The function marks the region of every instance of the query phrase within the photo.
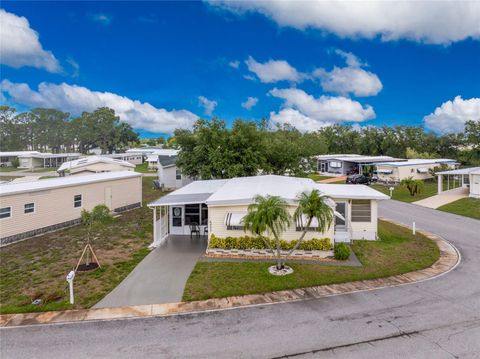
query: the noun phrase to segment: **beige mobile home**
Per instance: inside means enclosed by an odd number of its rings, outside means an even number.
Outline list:
[[[56,168],[65,162],[73,160],[80,158],[81,154],[77,153],[63,153],[57,154],[47,153],[43,153],[35,152],[37,153],[23,154],[18,157],[20,163],[19,168],[27,169],[42,168]]]
[[[390,183],[398,183],[404,179],[410,177],[421,180],[429,179],[433,177],[431,172],[434,168],[442,165],[446,165],[451,169],[455,168],[458,164],[455,160],[449,159],[411,159],[401,162],[390,162],[378,163],[376,166],[377,177],[379,182]]]
[[[123,171],[134,171],[135,165],[125,161],[112,158],[108,157],[98,156],[88,156],[77,160],[65,162],[56,170],[62,176],[67,174],[72,175],[106,172]]]
[[[153,210],[154,220],[154,245],[158,245],[167,239],[169,235],[190,235],[193,228],[199,228],[201,234],[209,237],[213,234],[218,237],[233,237],[245,235],[241,219],[246,215],[248,206],[252,203],[256,195],[278,195],[289,203],[291,214],[295,211],[297,204],[297,195],[304,191],[309,191],[316,189],[332,198],[337,215],[331,227],[324,233],[313,231],[309,232],[306,239],[327,237],[336,242],[349,242],[354,239],[376,240],[377,236],[377,201],[389,199],[389,197],[367,186],[359,185],[319,184],[310,179],[281,176],[268,175],[262,176],[244,177],[222,180],[195,181],[149,204]],[[289,240],[297,239],[304,223],[292,223],[291,227],[283,233],[282,239]],[[311,223],[313,228],[318,227],[318,223]]]
[[[90,210],[97,205],[104,204],[114,212],[119,212],[141,206],[142,198],[142,177],[140,173],[126,171],[73,176],[20,183],[11,183],[0,185],[0,244],[4,245],[43,233],[79,223],[82,209]]]
[[[40,152],[36,151],[10,151],[8,152],[0,152],[0,166],[3,167],[12,166],[12,161],[19,158],[19,156],[30,155],[36,154],[40,154]]]

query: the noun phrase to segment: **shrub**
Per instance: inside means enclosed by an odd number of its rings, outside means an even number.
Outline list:
[[[276,247],[275,241],[267,238],[243,236],[241,237],[232,237],[220,238],[212,234],[209,243],[209,248],[228,249],[237,249],[241,250],[250,249],[268,249],[265,241],[269,242],[272,248]],[[324,238],[320,239],[314,238],[314,239],[303,241],[300,245],[298,249],[303,250],[332,250],[332,245],[329,238]],[[291,241],[281,240],[280,245],[283,250],[289,250],[293,248],[298,241],[296,240]]]
[[[334,258],[338,260],[346,260],[349,258],[351,251],[349,246],[344,243],[336,243],[334,249]]]
[[[13,158],[11,161],[11,163],[12,167],[17,168],[19,167],[20,163],[18,158]]]

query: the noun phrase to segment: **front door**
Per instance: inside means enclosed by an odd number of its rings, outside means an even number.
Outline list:
[[[346,219],[347,219],[347,203],[343,202],[340,202],[336,204],[336,211],[340,214]],[[345,220],[342,219],[336,216],[335,219],[335,230],[338,231],[346,231],[346,229],[347,229]]]
[[[183,235],[184,228],[183,225],[184,220],[183,217],[183,206],[172,206],[171,209],[171,214],[170,233],[172,234],[179,235]]]

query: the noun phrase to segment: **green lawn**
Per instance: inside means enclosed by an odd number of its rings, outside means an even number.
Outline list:
[[[0,173],[5,172],[11,172],[18,171],[21,170],[15,167],[0,167]]]
[[[98,239],[91,243],[103,268],[89,273],[78,272],[75,281],[75,306],[68,304],[65,275],[76,265],[84,245],[85,231],[84,226],[77,226],[26,240],[0,249],[0,313],[9,313],[54,310],[77,308],[89,308],[97,302],[118,285],[149,252],[148,247],[152,240],[152,212],[145,204],[161,196],[161,192],[153,189],[151,178],[143,178],[143,194],[144,206],[124,213],[98,233]],[[31,300],[41,298],[45,304],[37,306],[31,305]]]
[[[410,195],[407,189],[401,186],[396,186],[393,192],[392,199],[405,202],[413,202],[430,197],[437,194],[437,182],[433,180],[425,180],[424,183],[424,187],[421,193],[413,197]],[[389,186],[382,185],[378,184],[372,184],[371,187],[375,189],[388,195],[390,195]]]
[[[250,262],[212,262],[202,261],[197,263],[187,282],[183,297],[185,301],[201,300],[210,298],[242,295],[346,282],[385,277],[413,271],[428,267],[434,263],[439,257],[439,250],[433,241],[420,234],[412,235],[410,230],[379,220],[379,241],[355,241],[352,246],[363,267],[331,266],[316,264],[301,264],[293,262],[288,263],[294,268],[294,274],[282,277],[271,276],[266,270],[272,263]]]
[[[464,198],[437,208],[439,210],[456,214],[477,219],[480,219],[480,199],[470,198]]]
[[[333,177],[331,176],[325,176],[314,173],[310,173],[307,177],[315,181],[321,181],[319,180],[329,179]]]
[[[143,173],[154,173],[156,172],[148,169],[148,164],[149,163],[145,162],[142,164],[136,165],[135,170],[136,172]]]

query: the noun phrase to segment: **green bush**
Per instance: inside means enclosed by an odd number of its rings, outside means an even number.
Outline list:
[[[18,158],[13,158],[11,161],[11,163],[12,167],[17,168],[19,167],[20,163]]]
[[[241,237],[232,237],[220,238],[212,234],[209,243],[209,248],[226,249],[237,249],[241,250],[248,249],[269,249],[265,242],[265,240],[269,242],[272,248],[276,248],[275,241],[267,238],[243,236]],[[332,250],[332,245],[329,238],[324,238],[320,239],[314,238],[314,239],[303,241],[300,245],[298,249],[303,250]],[[289,250],[293,248],[298,241],[296,240],[291,241],[281,240],[280,242],[282,250]]]
[[[334,258],[338,260],[347,260],[350,256],[351,251],[349,246],[344,243],[336,243],[334,249]]]

